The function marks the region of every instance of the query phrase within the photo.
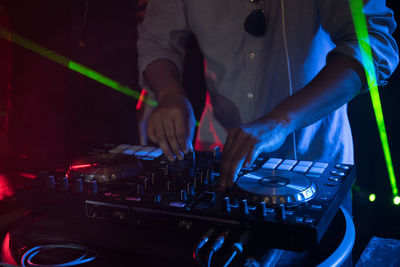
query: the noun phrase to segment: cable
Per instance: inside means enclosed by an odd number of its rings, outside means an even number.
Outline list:
[[[21,266],[24,267],[34,266],[37,267],[45,267],[49,266],[56,267],[60,267],[73,266],[83,264],[92,261],[97,258],[97,253],[94,251],[89,249],[84,246],[71,244],[66,244],[64,245],[42,245],[34,247],[30,249],[24,253],[21,259]],[[34,263],[32,260],[35,256],[44,251],[52,249],[58,249],[61,248],[74,249],[83,251],[83,254],[78,258],[74,260],[68,262],[56,264],[42,264]],[[94,256],[88,257],[88,253],[94,254]]]
[[[207,267],[210,267],[211,266],[211,262],[214,251],[212,250],[211,250],[208,255],[208,260]]]
[[[289,86],[289,91],[291,97],[293,94],[292,80],[291,73],[290,63],[288,49],[287,42],[286,29],[285,20],[285,16],[284,5],[283,0],[281,0],[281,9],[282,27],[282,31],[284,44],[285,52],[287,67],[288,78]],[[297,160],[297,154],[296,141],[295,132],[292,133],[293,141],[293,147],[294,159]]]
[[[217,237],[213,244],[211,245],[209,254],[208,255],[207,267],[209,267],[211,266],[211,262],[213,254],[219,250],[223,245],[227,236],[228,236],[229,232],[227,231],[225,231]]]
[[[240,237],[239,242],[233,244],[232,249],[233,251],[231,255],[228,259],[223,266],[226,267],[230,264],[236,255],[241,255],[239,254],[243,253],[243,245],[247,244],[251,238],[251,234],[252,235],[250,231],[245,231]]]
[[[231,262],[233,260],[237,253],[237,251],[233,251],[230,257],[225,263],[223,266],[223,267],[227,267]]]
[[[206,231],[200,239],[195,246],[193,253],[193,257],[201,266],[205,266],[204,265],[201,261],[198,255],[199,250],[209,241],[209,237],[213,234],[215,229],[214,228],[210,228],[207,232]]]

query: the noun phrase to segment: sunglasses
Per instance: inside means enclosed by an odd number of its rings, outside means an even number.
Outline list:
[[[266,32],[266,26],[265,15],[263,11],[264,10],[258,9],[251,12],[246,19],[244,23],[244,27],[246,32],[253,36],[258,37],[262,37]],[[256,1],[257,0],[253,0],[252,2]]]

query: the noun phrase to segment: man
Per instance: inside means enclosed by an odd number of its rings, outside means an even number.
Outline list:
[[[195,148],[200,149],[210,149],[214,145],[225,141],[222,160],[220,185],[224,187],[232,185],[240,167],[250,165],[261,151],[272,152],[279,157],[332,162],[353,163],[352,138],[347,116],[347,102],[359,93],[368,90],[348,0],[274,0],[270,1],[244,0],[201,0],[153,0],[148,3],[145,20],[139,27],[139,68],[142,85],[155,93],[159,104],[149,117],[147,133],[152,141],[159,144],[168,160],[181,159],[191,147],[195,123],[192,108],[180,83],[185,37],[191,32],[195,34],[205,58],[207,87],[211,101],[207,101],[199,126]],[[380,0],[367,0],[365,4],[364,11],[367,21],[378,84],[382,84],[394,70],[398,62],[397,46],[391,35],[395,28],[392,11]]]

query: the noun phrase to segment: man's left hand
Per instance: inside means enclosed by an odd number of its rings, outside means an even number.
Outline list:
[[[268,119],[261,119],[256,121],[242,125],[236,128],[232,128],[229,132],[224,147],[222,157],[220,179],[219,185],[224,188],[232,186],[235,181],[237,174],[242,167],[246,168],[251,165],[261,152],[271,152],[279,148],[284,142],[286,138],[290,133],[286,123],[278,122]]]

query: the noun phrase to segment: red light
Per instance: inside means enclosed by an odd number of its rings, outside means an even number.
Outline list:
[[[25,178],[29,179],[33,179],[37,178],[37,175],[36,175],[29,173],[21,172],[23,173],[19,173],[19,175]]]
[[[79,165],[73,165],[69,168],[71,169],[75,169],[73,170],[78,169],[85,168],[93,166],[92,164],[83,164]]]
[[[7,178],[7,177],[4,176],[0,174],[0,200],[5,199],[5,198],[13,196],[14,192],[12,187]]]
[[[100,164],[97,163],[93,163],[95,164],[83,164],[73,165],[69,168],[74,170],[77,169],[86,168],[96,166]]]
[[[18,265],[12,256],[10,248],[10,238],[9,233],[7,233],[3,241],[1,249],[1,257],[4,262],[13,265]]]
[[[147,94],[147,91],[143,88],[140,95],[139,99],[137,103],[136,108],[137,111],[141,109],[143,105],[144,99]]]

